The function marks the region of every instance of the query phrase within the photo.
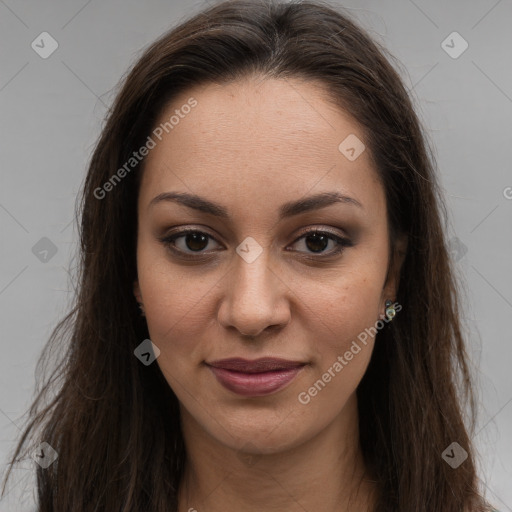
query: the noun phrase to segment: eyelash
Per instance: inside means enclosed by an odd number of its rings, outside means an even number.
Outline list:
[[[326,236],[331,240],[334,240],[339,246],[335,249],[328,253],[308,253],[313,256],[307,256],[315,259],[333,257],[343,252],[345,248],[355,245],[348,239],[326,230],[318,229],[311,229],[301,233],[301,235],[294,241],[292,245],[299,241],[301,239],[313,234],[318,234]],[[176,248],[174,243],[177,239],[192,233],[205,235],[209,238],[214,240],[219,243],[214,237],[203,231],[192,228],[187,228],[166,237],[159,238],[160,242],[168,249],[182,257],[190,259],[197,259],[212,254],[207,252],[188,253]]]

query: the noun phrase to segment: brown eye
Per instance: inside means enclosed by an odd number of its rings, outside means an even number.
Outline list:
[[[326,249],[328,245],[330,238],[322,234],[318,233],[314,233],[306,236],[305,239],[307,248],[314,252],[320,252]]]
[[[206,233],[200,231],[198,230],[191,229],[187,230],[183,230],[167,237],[162,238],[161,241],[165,245],[174,251],[182,253],[185,255],[193,255],[193,253],[197,253],[201,254],[208,246],[211,240],[217,243],[214,238]]]
[[[301,245],[301,247],[306,249],[297,251],[312,254],[317,254],[320,256],[331,256],[342,252],[344,248],[353,246],[354,244],[348,239],[327,231],[315,230],[311,230],[306,232],[293,243]],[[329,246],[331,242],[331,250],[327,250]]]
[[[185,243],[186,247],[193,251],[200,251],[206,248],[208,244],[208,236],[202,233],[192,233],[185,235]]]

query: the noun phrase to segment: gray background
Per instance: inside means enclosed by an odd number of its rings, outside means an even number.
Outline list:
[[[0,0],[0,57],[1,159],[0,220],[1,233],[0,310],[2,315],[0,373],[0,452],[2,472],[34,392],[35,363],[53,327],[66,311],[72,292],[69,275],[73,270],[77,239],[73,205],[107,107],[114,97],[114,87],[141,50],[170,27],[195,12],[207,1],[110,0],[36,1]],[[508,321],[512,316],[512,184],[511,160],[512,68],[512,0],[435,1],[417,0],[351,0],[342,3],[365,28],[403,63],[400,72],[414,96],[418,112],[435,147],[443,186],[451,213],[453,254],[466,290],[464,312],[471,357],[477,371],[481,409],[475,441],[480,452],[487,495],[501,511],[512,511],[512,384],[511,373],[512,338]],[[0,511],[30,510],[33,491],[30,469],[34,463],[30,460],[16,472],[6,499],[0,503]],[[40,57],[30,45],[45,30],[58,42],[58,48],[47,60]],[[441,43],[456,30],[470,46],[456,59],[444,50]],[[462,40],[448,38],[452,53],[462,49]],[[41,238],[47,237],[58,251],[54,254],[41,252],[49,243]],[[20,493],[26,485],[26,504],[22,507]]]

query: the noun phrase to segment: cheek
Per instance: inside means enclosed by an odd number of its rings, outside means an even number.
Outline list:
[[[311,340],[310,347],[315,362],[302,382],[295,398],[304,417],[316,417],[319,424],[328,423],[344,406],[357,388],[368,366],[374,346],[375,326],[379,317],[378,310],[381,288],[380,272],[376,272],[373,280],[370,272],[351,272],[342,276],[313,301],[306,286],[303,290],[303,299],[310,298],[304,308],[312,322],[308,328]]]
[[[379,305],[386,268],[386,259],[366,257],[359,251],[353,258],[347,259],[344,266],[323,277],[321,282],[303,279],[297,282],[296,290],[301,306],[300,316],[310,324],[304,326],[309,333],[309,346],[315,364],[302,382],[296,398],[301,405],[311,404],[302,413],[318,415],[319,421],[328,421],[333,413],[332,404],[342,407],[356,389],[366,370],[372,354],[376,333],[375,326],[380,317]]]
[[[196,267],[181,267],[170,262],[161,250],[142,248],[139,254],[139,268],[138,272],[139,282],[143,297],[150,339],[157,345],[161,352],[158,364],[172,365],[179,358],[194,361],[200,358],[200,344],[208,327],[207,323],[213,320],[212,298],[219,276],[214,272],[200,274]]]
[[[367,328],[375,325],[380,316],[380,306],[382,287],[385,275],[385,270],[384,266],[360,259],[357,265],[349,266],[333,271],[330,275],[325,275],[320,281],[315,279],[305,279],[297,280],[294,287],[294,293],[298,299],[299,314],[310,323],[307,329],[318,334],[323,342],[317,345],[319,354],[329,347],[337,351],[344,351],[346,346],[362,332]]]

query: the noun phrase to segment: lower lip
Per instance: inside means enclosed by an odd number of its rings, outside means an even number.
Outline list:
[[[259,373],[245,373],[209,366],[209,368],[221,384],[229,390],[243,396],[262,396],[270,394],[282,389],[290,383],[304,367],[303,366],[290,369],[286,369]]]

